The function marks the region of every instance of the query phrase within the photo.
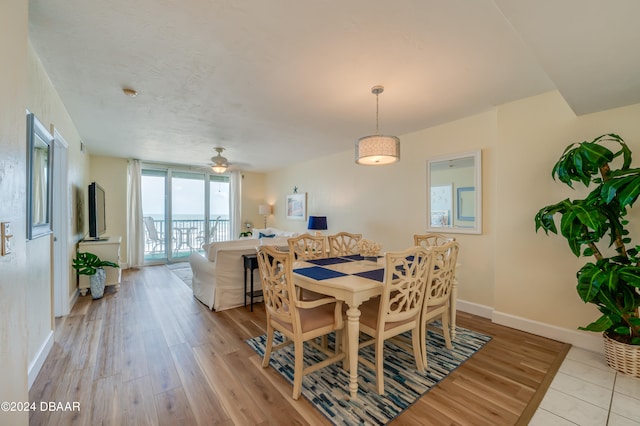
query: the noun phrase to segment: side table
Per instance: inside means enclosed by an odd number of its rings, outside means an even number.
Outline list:
[[[256,254],[246,254],[242,255],[244,262],[244,305],[246,308],[247,296],[250,300],[250,311],[253,312],[253,302],[254,298],[263,296],[262,290],[258,290],[254,291],[254,280],[253,271],[258,268],[258,262]],[[247,271],[250,275],[250,289],[251,290],[247,291]]]

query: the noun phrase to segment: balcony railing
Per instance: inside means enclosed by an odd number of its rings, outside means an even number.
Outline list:
[[[202,245],[210,242],[231,240],[231,236],[230,221],[225,219],[219,219],[213,234],[209,236],[209,241],[205,241],[205,220],[173,220],[171,224],[172,226],[172,235],[170,240],[171,256],[173,259],[187,257],[192,252],[197,251],[202,252]],[[157,239],[152,239],[148,230],[145,230],[145,250],[144,252],[145,260],[162,259],[166,259],[167,255],[165,249],[166,241],[164,236],[165,232],[165,220],[154,220],[154,225],[157,236]],[[217,220],[213,219],[209,221],[208,228],[211,230]]]

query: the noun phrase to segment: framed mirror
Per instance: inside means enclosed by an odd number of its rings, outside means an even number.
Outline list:
[[[32,239],[52,233],[51,222],[52,196],[52,152],[53,148],[51,135],[33,113],[27,112],[27,222],[27,238]]]
[[[427,165],[427,232],[482,234],[482,185],[481,150],[473,151],[439,157],[428,160]]]

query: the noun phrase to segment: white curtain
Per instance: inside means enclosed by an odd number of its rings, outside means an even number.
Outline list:
[[[128,167],[127,202],[128,206],[127,211],[127,262],[130,267],[142,266],[144,263],[144,250],[145,246],[142,203],[141,184],[141,165],[139,160],[129,160]]]
[[[242,174],[238,171],[232,171],[230,174],[230,196],[231,200],[230,213],[231,239],[238,239],[242,228],[241,219],[242,211],[241,213]]]

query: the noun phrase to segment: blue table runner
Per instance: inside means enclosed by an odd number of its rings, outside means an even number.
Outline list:
[[[338,264],[347,262],[351,261],[348,259],[336,257],[332,258],[324,258],[318,259],[308,260],[305,262],[311,263],[322,266],[327,265]]]
[[[316,280],[322,280],[339,277],[346,276],[347,274],[340,272],[335,271],[325,268],[318,266],[308,267],[304,268],[294,269],[293,272],[303,275]]]
[[[384,281],[384,268],[380,269],[377,269],[353,274],[353,275],[358,276],[365,278],[382,282]]]

